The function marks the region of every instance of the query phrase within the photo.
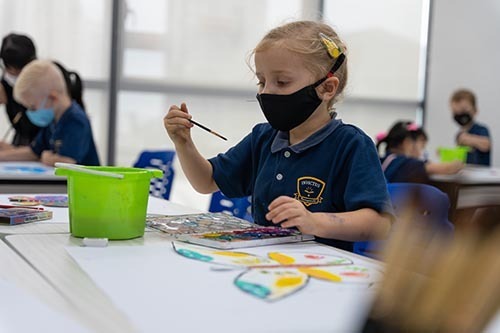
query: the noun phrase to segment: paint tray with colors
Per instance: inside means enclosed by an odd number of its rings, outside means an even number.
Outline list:
[[[236,230],[202,233],[204,234],[180,235],[177,239],[185,242],[221,249],[230,249],[261,246],[314,240],[314,236],[310,235],[305,235],[294,229],[289,229],[278,227],[253,227],[244,229]]]
[[[148,227],[162,231],[175,237],[185,234],[198,234],[210,232],[227,231],[231,230],[251,228],[256,226],[255,224],[240,218],[224,213],[200,213],[196,214],[176,215],[147,214],[146,223]]]

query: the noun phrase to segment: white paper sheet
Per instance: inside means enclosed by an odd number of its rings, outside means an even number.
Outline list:
[[[306,287],[285,299],[270,303],[256,298],[241,291],[232,284],[241,270],[213,270],[210,264],[184,258],[176,253],[168,241],[164,245],[134,246],[110,246],[106,248],[66,247],[68,252],[80,266],[111,299],[118,308],[124,312],[141,332],[175,331],[190,332],[208,331],[213,332],[341,332],[356,331],[364,319],[375,290],[366,286],[343,285],[312,279]],[[313,244],[292,244],[245,249],[244,252],[265,255],[270,251],[291,249],[317,253],[346,255],[334,249]],[[368,266],[372,263],[357,261]]]

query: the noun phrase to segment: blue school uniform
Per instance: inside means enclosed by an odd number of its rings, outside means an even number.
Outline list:
[[[228,151],[209,160],[213,167],[213,177],[220,190],[228,197],[240,197],[252,195],[252,213],[255,222],[261,225],[273,225],[265,217],[270,203],[282,194],[300,200],[310,212],[341,212],[352,211],[364,208],[372,208],[378,212],[393,214],[385,181],[374,145],[370,138],[355,126],[343,124],[340,120],[333,120],[301,143],[290,146],[288,133],[275,130],[267,123],[256,125],[250,134]],[[352,242],[318,238],[317,239],[331,245],[352,251]]]
[[[100,165],[99,160],[94,142],[90,123],[85,113],[77,103],[73,101],[70,107],[65,111],[57,122],[53,122],[48,126],[41,129],[31,146],[34,153],[39,156],[46,150],[50,150],[60,155],[74,159],[78,164],[87,165]]]
[[[490,166],[490,151],[486,152],[483,152],[475,148],[471,148],[471,151],[467,155],[467,164],[473,164]],[[474,123],[471,128],[466,133],[490,138],[488,128],[484,126],[477,123]]]
[[[389,154],[381,159],[382,167],[387,182],[391,183],[400,182],[423,183],[429,183],[430,181],[428,174],[425,168],[425,162],[417,159],[405,156],[406,155]]]

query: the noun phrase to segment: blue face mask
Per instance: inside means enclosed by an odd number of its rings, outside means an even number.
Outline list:
[[[55,116],[53,108],[46,108],[44,107],[46,103],[47,98],[45,98],[41,108],[34,110],[28,110],[27,109],[26,114],[30,121],[35,125],[39,127],[46,127],[53,122]]]

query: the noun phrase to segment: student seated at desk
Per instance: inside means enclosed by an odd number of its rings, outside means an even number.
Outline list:
[[[403,182],[426,183],[430,182],[429,175],[434,174],[455,174],[463,168],[463,163],[458,161],[438,163],[426,161],[424,156],[425,148],[427,141],[427,136],[423,129],[414,123],[407,121],[399,121],[392,126],[388,133],[380,133],[377,137],[377,148],[380,154],[381,145],[385,144],[385,153],[381,159],[382,169],[388,182]]]
[[[252,213],[255,223],[262,225],[280,225],[287,228],[296,227],[303,233],[317,236],[317,240],[352,251],[352,242],[385,236],[390,226],[392,211],[385,181],[373,142],[368,136],[359,129],[334,118],[333,105],[339,98],[347,82],[347,68],[346,47],[332,28],[325,24],[309,21],[297,21],[272,29],[253,50],[258,88],[257,99],[268,123],[257,124],[243,140],[225,153],[207,160],[199,153],[191,137],[191,116],[185,103],[171,106],[164,120],[165,127],[176,148],[183,170],[191,184],[198,192],[208,194],[220,189],[227,197],[243,197],[252,195]]]
[[[31,122],[42,128],[30,146],[18,147],[0,151],[0,161],[33,161],[38,160],[47,165],[52,166],[57,162],[76,163],[86,165],[99,165],[99,160],[94,142],[90,123],[85,113],[79,105],[70,96],[63,75],[58,67],[52,62],[45,60],[34,60],[22,70],[14,88],[14,98],[29,109],[26,114]]]

